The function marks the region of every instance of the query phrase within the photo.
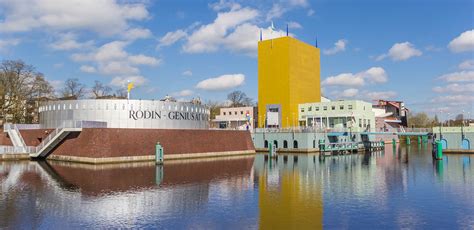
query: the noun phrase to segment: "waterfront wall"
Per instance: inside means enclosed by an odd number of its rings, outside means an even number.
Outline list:
[[[260,149],[267,148],[265,145],[265,140],[268,143],[277,143],[277,148],[282,149],[292,149],[296,151],[319,151],[319,140],[324,139],[326,143],[333,143],[337,142],[341,143],[346,142],[352,142],[351,137],[356,142],[361,142],[362,140],[360,133],[351,133],[352,137],[347,132],[347,135],[331,135],[327,133],[313,132],[258,132],[251,135],[255,145],[255,148]],[[370,135],[367,140],[374,141],[375,139],[375,135]],[[285,140],[286,142],[286,148],[285,145]]]
[[[87,163],[106,163],[140,161],[150,161],[155,159],[155,146],[158,141],[164,147],[165,159],[174,159],[238,155],[255,153],[255,149],[249,131],[221,130],[181,130],[159,129],[124,129],[102,128],[85,128],[81,132],[75,133],[70,133],[59,145],[53,149],[51,155],[47,158],[68,161],[75,161]],[[47,129],[41,129],[39,130],[21,130],[20,132],[25,141],[28,146],[36,146],[53,130]],[[0,145],[12,145],[5,132],[0,135]]]
[[[474,127],[433,127],[433,134],[436,138],[436,140],[441,140],[444,149],[457,150],[463,149],[466,150],[474,150]]]

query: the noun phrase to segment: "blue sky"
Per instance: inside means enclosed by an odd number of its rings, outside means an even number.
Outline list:
[[[411,110],[442,114],[444,118],[449,110],[453,115],[463,110],[474,118],[474,2],[457,0],[412,0],[313,1],[303,0],[246,1],[194,1],[86,0],[57,1],[53,0],[0,0],[0,59],[21,59],[34,66],[59,88],[66,78],[76,78],[90,86],[96,79],[117,88],[122,87],[128,79],[134,81],[137,87],[133,92],[133,97],[146,99],[161,98],[168,94],[184,100],[199,96],[204,100],[224,101],[228,93],[234,90],[241,90],[257,101],[257,55],[256,50],[260,28],[264,34],[264,39],[283,35],[288,23],[290,35],[313,45],[317,36],[321,52],[321,75],[324,94],[331,99],[346,99],[355,98],[369,101],[377,98],[403,100]],[[269,28],[273,20],[277,31],[271,33]]]

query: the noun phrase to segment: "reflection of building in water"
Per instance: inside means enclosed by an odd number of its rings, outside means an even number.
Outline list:
[[[259,190],[260,229],[322,229],[323,213],[323,204],[321,187],[319,177],[319,173],[316,169],[316,165],[309,156],[288,157],[286,163],[281,155],[276,163],[275,161],[264,162],[262,154],[256,158],[255,168],[258,176]]]
[[[24,226],[20,223],[36,224],[37,218],[45,222],[55,222],[67,219],[69,225],[76,223],[92,224],[96,226],[121,227],[133,226],[139,220],[152,217],[157,220],[172,217],[192,216],[202,212],[213,197],[219,197],[224,189],[219,189],[224,184],[236,188],[249,189],[253,186],[242,186],[242,184],[251,183],[253,157],[236,157],[228,159],[208,160],[193,160],[182,163],[176,162],[169,162],[163,166],[163,179],[161,185],[156,185],[156,168],[154,164],[144,163],[121,165],[90,165],[53,162],[49,165],[40,165],[35,162],[28,162],[27,167],[18,168],[14,165],[11,169],[0,161],[0,217],[0,228],[8,226]],[[21,193],[16,190],[22,189]],[[233,193],[228,196],[236,195]],[[3,205],[7,203],[12,205]]]

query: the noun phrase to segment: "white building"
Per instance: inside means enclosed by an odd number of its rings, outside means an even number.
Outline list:
[[[220,108],[220,114],[216,116],[216,117],[212,122],[212,126],[218,128],[226,128],[246,130],[246,129],[250,130],[256,127],[257,107],[233,107],[229,108]]]
[[[299,104],[299,121],[302,126],[306,126],[315,127],[323,129],[329,129],[350,130],[354,132],[375,131],[375,116],[372,110],[372,104],[367,102],[356,100],[338,100],[340,101],[335,101],[312,103]]]

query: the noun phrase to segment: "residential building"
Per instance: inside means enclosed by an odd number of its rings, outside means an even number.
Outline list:
[[[312,103],[306,103],[298,105],[299,111],[299,117],[298,119],[300,126],[306,126],[324,129],[343,130],[348,130],[354,132],[375,131],[375,116],[372,110],[372,104],[370,103],[358,100],[338,100],[340,101],[335,101]]]
[[[258,127],[273,127],[282,128],[296,126],[298,125],[298,105],[304,103],[321,102],[320,73],[320,49],[291,37],[286,36],[280,38],[261,41],[258,44],[258,112]]]
[[[373,106],[373,110],[375,114],[376,120],[376,131],[387,131],[395,129],[403,128],[408,126],[407,119],[408,114],[409,110],[405,107],[403,101],[394,101],[378,100]]]
[[[228,108],[220,108],[220,114],[216,116],[216,117],[212,122],[211,127],[224,129],[225,128],[246,130],[250,130],[256,127],[257,123],[256,117],[258,117],[258,111],[257,107],[232,107]]]

